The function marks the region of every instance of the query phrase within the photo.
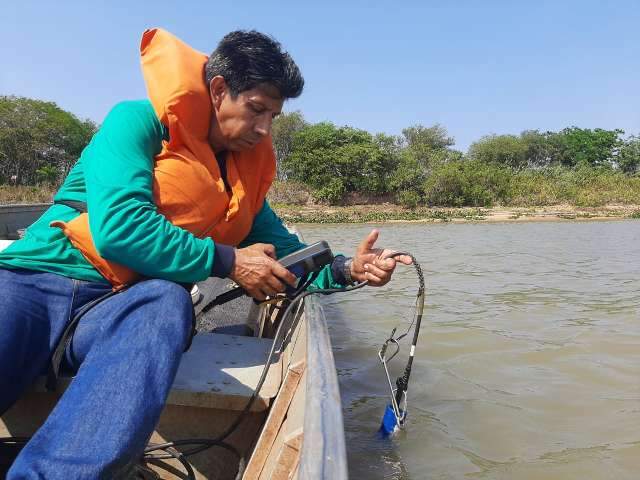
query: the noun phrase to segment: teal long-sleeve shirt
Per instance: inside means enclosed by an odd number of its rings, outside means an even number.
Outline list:
[[[153,172],[154,158],[162,149],[162,140],[167,138],[168,132],[158,119],[149,101],[124,101],[115,106],[105,119],[103,124],[68,175],[54,199],[87,202],[92,236],[97,249],[104,258],[123,264],[148,277],[187,283],[202,281],[210,276],[216,252],[215,242],[210,238],[200,239],[183,229],[175,226],[159,213],[153,201]],[[0,267],[13,269],[20,268],[50,272],[81,280],[108,283],[69,241],[60,229],[48,226],[52,220],[70,221],[79,214],[76,210],[61,204],[54,204],[32,225],[26,230],[24,238],[12,244],[0,254]],[[259,242],[273,244],[279,258],[304,246],[294,234],[290,234],[266,201],[255,218],[251,231],[239,247]],[[314,284],[321,289],[336,286],[329,268],[325,268]]]

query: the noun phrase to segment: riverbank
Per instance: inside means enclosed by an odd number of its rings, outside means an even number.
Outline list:
[[[421,207],[410,209],[391,204],[358,205],[341,207],[316,205],[308,206],[274,204],[273,208],[283,220],[289,223],[369,223],[392,222],[518,222],[575,220],[604,220],[634,218],[640,218],[640,205],[609,205],[598,207],[577,207],[569,205],[559,205],[535,207],[517,207],[465,208]]]
[[[276,195],[269,199],[273,208],[287,223],[369,223],[392,222],[516,222],[539,221],[584,220],[601,220],[635,218],[640,218],[640,204],[612,204],[595,207],[579,207],[567,204],[531,207],[463,207],[459,208],[447,207],[423,207],[409,208],[390,203],[378,203],[343,206],[330,206],[310,203],[308,197],[305,205],[291,204],[276,201],[283,195]],[[49,186],[14,186],[0,185],[0,205],[50,203],[56,189]]]

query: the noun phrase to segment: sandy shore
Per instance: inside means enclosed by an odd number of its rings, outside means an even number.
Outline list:
[[[533,207],[449,208],[442,207],[409,209],[390,204],[358,205],[340,207],[316,206],[275,205],[274,209],[286,221],[292,223],[353,223],[406,222],[528,222],[534,221],[603,220],[640,218],[640,205],[609,205],[598,207],[577,207],[569,205],[560,205]]]
[[[602,207],[576,207],[568,205],[554,205],[556,206],[536,207],[525,207],[513,208],[497,207],[486,209],[482,209],[485,213],[483,221],[490,222],[516,222],[539,221],[587,220],[609,220],[617,218],[633,218],[640,213],[640,206],[632,205],[609,205]],[[460,219],[454,218],[450,221],[467,221],[464,219]]]

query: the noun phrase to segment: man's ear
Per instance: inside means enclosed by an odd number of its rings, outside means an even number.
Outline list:
[[[227,87],[226,82],[223,76],[218,75],[218,76],[213,77],[209,84],[209,90],[213,106],[216,110],[220,108],[222,101],[227,94]]]

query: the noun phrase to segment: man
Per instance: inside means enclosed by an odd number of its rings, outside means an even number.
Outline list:
[[[304,246],[285,229],[264,198],[276,171],[270,137],[271,122],[281,111],[284,101],[301,94],[304,82],[296,64],[275,40],[257,32],[233,32],[225,36],[208,59],[162,29],[144,33],[141,49],[142,65],[150,101],[122,102],[111,111],[54,198],[54,205],[0,256],[0,413],[6,411],[37,376],[60,367],[76,376],[47,420],[20,453],[7,478],[116,478],[140,455],[159,417],[176,372],[182,352],[189,343],[192,325],[191,297],[183,285],[215,276],[231,278],[259,301],[282,291],[296,278],[274,260]],[[364,239],[352,260],[341,256],[321,272],[315,284],[323,288],[364,281],[377,287],[388,282],[396,264],[387,251],[373,248],[378,235],[375,230]]]

